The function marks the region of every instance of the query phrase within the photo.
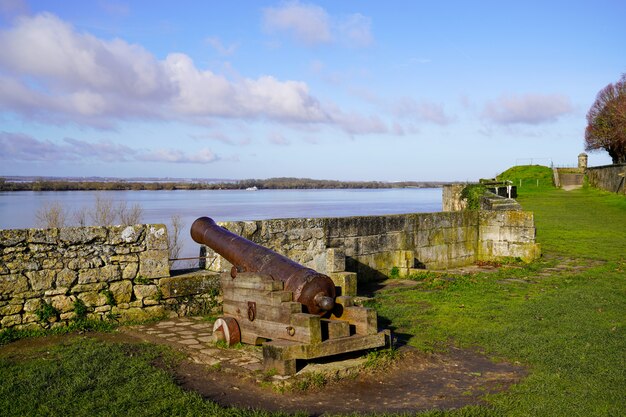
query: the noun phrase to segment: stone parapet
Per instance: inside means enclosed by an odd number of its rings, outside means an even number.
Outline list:
[[[75,312],[81,310],[87,319],[141,320],[182,310],[188,311],[191,305],[198,305],[198,299],[207,298],[207,293],[183,291],[177,295],[176,290],[186,286],[179,281],[175,282],[167,281],[170,276],[167,229],[163,224],[99,227],[74,227],[54,229],[32,229],[0,230],[0,328],[44,328],[60,326],[77,317]],[[205,279],[201,287],[205,290],[208,284]],[[215,290],[209,295],[215,297]],[[198,280],[191,279],[194,285]]]
[[[465,211],[312,219],[276,219],[251,222],[224,222],[220,224],[233,232],[316,270],[331,275],[341,269],[341,259],[345,259],[345,270],[357,273],[359,282],[387,278],[393,269],[404,275],[414,268],[442,269],[466,265],[481,261],[496,260],[503,257],[518,257],[528,261],[539,257],[539,247],[535,242],[535,228],[532,213],[516,210],[512,211]],[[232,265],[207,248],[208,257],[207,268],[216,271],[228,271]]]

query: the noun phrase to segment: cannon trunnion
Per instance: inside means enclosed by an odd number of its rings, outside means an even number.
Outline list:
[[[376,311],[370,308],[354,306],[352,292],[356,288],[352,282],[348,287],[336,288],[330,277],[298,264],[283,256],[234,234],[219,226],[209,218],[204,217],[195,221],[191,229],[193,239],[210,247],[234,265],[232,270],[221,274],[220,279],[223,295],[223,315],[215,323],[213,331],[215,340],[225,340],[230,346],[239,342],[263,346],[264,366],[266,370],[274,369],[279,375],[295,374],[297,361],[311,359],[384,346],[390,343],[390,334],[388,330],[378,331]],[[343,294],[336,298],[336,292]]]

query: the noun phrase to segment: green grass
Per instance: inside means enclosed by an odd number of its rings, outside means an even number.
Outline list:
[[[518,188],[518,194],[530,193],[534,193],[542,191],[548,188],[553,188],[553,176],[552,169],[546,166],[534,165],[530,165],[528,166],[516,166],[509,169],[497,176],[497,180],[503,181],[506,180],[512,181]]]
[[[506,264],[497,272],[453,277],[426,273],[420,278],[425,284],[417,288],[399,288],[383,291],[373,303],[380,315],[390,321],[396,332],[405,336],[407,343],[427,351],[443,351],[451,345],[479,349],[494,358],[522,364],[528,368],[529,375],[509,391],[486,397],[489,405],[426,415],[587,416],[626,416],[626,198],[588,188],[568,192],[546,186],[527,192],[520,188],[519,201],[525,209],[534,211],[538,230],[537,241],[542,244],[545,258],[528,265]],[[541,168],[513,170],[513,174],[526,178],[537,176]],[[569,268],[557,267],[562,262],[569,264]]]
[[[177,416],[265,416],[271,413],[232,409],[224,409],[211,402],[205,401],[197,394],[184,391],[173,383],[172,378],[167,371],[167,367],[177,360],[166,348],[147,344],[135,345],[108,343],[89,338],[74,338],[66,343],[32,353],[31,358],[12,359],[0,358],[0,373],[2,380],[0,387],[0,409],[3,416],[57,415],[62,416],[156,416],[160,415]],[[157,360],[161,367],[152,366]]]

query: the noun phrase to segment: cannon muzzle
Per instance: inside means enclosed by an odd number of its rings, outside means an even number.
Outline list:
[[[335,285],[329,277],[314,270],[303,266],[284,256],[235,234],[217,225],[210,217],[201,217],[194,221],[191,227],[191,237],[196,242],[208,246],[235,266],[237,272],[254,272],[269,275],[274,279],[284,282],[284,289],[293,292],[294,300],[304,305],[308,313],[323,315],[332,310],[335,304]]]

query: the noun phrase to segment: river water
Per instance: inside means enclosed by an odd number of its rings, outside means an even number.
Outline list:
[[[184,227],[181,236],[184,245],[181,256],[197,256],[198,245],[189,238],[189,228],[195,219],[202,216],[208,216],[218,221],[255,220],[274,218],[306,217],[310,218],[394,214],[418,212],[437,212],[442,210],[442,189],[427,189],[408,188],[404,189],[262,190],[256,191],[230,190],[88,191],[38,192],[0,192],[0,229],[7,229],[40,227],[37,221],[37,212],[56,202],[63,206],[71,223],[72,213],[84,208],[88,211],[92,209],[97,198],[110,201],[116,206],[123,202],[129,208],[137,204],[143,209],[141,223],[164,223],[170,227],[172,215],[180,216]]]

